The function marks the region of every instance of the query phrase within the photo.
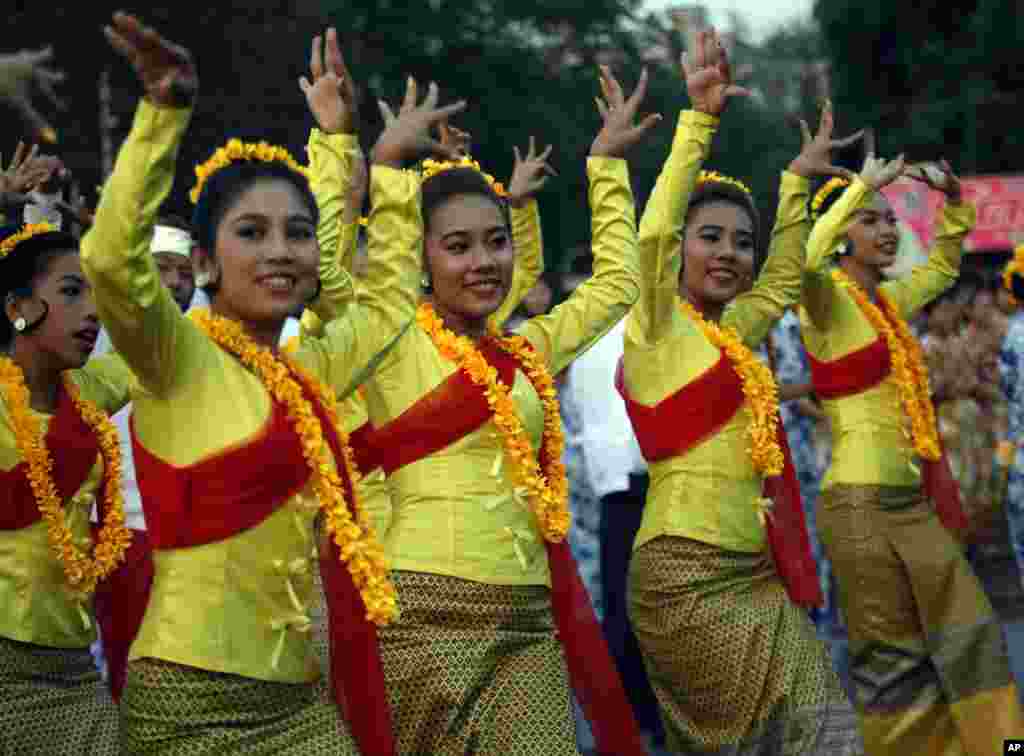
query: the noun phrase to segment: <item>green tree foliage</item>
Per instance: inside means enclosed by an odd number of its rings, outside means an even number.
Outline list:
[[[893,154],[904,149],[913,160],[947,156],[962,173],[1020,172],[1024,164],[1024,133],[1018,125],[1024,88],[1024,69],[1020,62],[1020,42],[1024,37],[1024,19],[1017,0],[959,0],[955,2],[926,1],[912,4],[880,0],[818,0],[815,10],[833,65],[837,107],[842,111],[855,111],[878,129],[880,151]]]

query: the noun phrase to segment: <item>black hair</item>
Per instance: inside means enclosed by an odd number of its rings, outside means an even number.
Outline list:
[[[53,231],[39,234],[18,243],[12,251],[0,260],[0,300],[6,305],[8,297],[25,298],[32,296],[34,279],[48,271],[54,260],[68,253],[78,254],[78,242],[67,232]],[[13,338],[14,330],[5,314],[0,320],[0,345],[9,345]],[[21,231],[23,227],[17,226],[0,227],[0,241]]]
[[[493,202],[501,212],[505,225],[509,225],[507,205],[491,186],[479,171],[468,167],[452,168],[435,174],[423,182],[421,189],[422,201],[421,209],[425,230],[429,230],[430,218],[435,210],[453,197],[463,195],[472,195],[485,197]]]
[[[319,208],[306,177],[279,162],[250,161],[236,161],[215,172],[206,182],[196,205],[192,222],[196,232],[198,244],[210,257],[214,255],[217,229],[225,214],[253,184],[263,180],[285,180],[294,187],[307,207],[316,226],[319,222]],[[219,287],[215,282],[202,288],[211,299]]]
[[[755,273],[759,270],[763,261],[763,253],[761,247],[760,215],[751,195],[740,188],[727,183],[715,181],[705,181],[698,185],[691,196],[687,211],[687,224],[700,206],[714,202],[724,202],[738,206],[746,212],[751,222],[753,231],[755,250],[754,269]]]
[[[1024,277],[1019,273],[1013,272],[1010,277],[1011,287],[1011,292],[1014,298],[1019,302],[1024,302]]]

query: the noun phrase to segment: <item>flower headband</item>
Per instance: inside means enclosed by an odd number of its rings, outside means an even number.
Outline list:
[[[457,161],[438,161],[431,159],[424,160],[421,167],[421,178],[423,182],[438,174],[450,170],[461,168],[470,168],[481,174],[498,197],[506,198],[508,194],[503,184],[495,180],[494,176],[484,172],[478,162],[466,156]]]
[[[1020,244],[1015,249],[1013,257],[1006,265],[1003,272],[1003,283],[1005,288],[1009,293],[1011,298],[1016,305],[1021,305],[1014,295],[1013,290],[1012,277],[1015,275],[1024,277],[1024,244]]]
[[[698,187],[706,183],[711,183],[729,185],[739,190],[748,195],[752,195],[752,191],[746,184],[739,180],[715,171],[706,171],[702,170],[698,176],[696,184]]]
[[[39,235],[58,231],[57,227],[51,224],[45,223],[29,224],[23,226],[21,230],[5,238],[0,244],[0,260],[6,258],[15,248],[20,243]]]
[[[308,176],[307,169],[297,163],[287,149],[263,142],[255,143],[246,143],[236,139],[230,139],[226,145],[220,148],[203,164],[196,166],[195,171],[197,181],[189,196],[193,204],[197,204],[206,183],[212,175],[234,162],[243,161],[260,161],[268,163],[276,162],[281,163],[293,171],[303,176]]]
[[[828,199],[836,190],[844,189],[850,185],[850,181],[841,177],[834,177],[824,184],[815,195],[811,204],[811,216],[816,221],[820,216],[822,207]]]

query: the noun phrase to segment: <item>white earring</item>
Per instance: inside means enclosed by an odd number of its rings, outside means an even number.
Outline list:
[[[20,332],[24,331],[27,325],[27,322],[24,317],[19,317],[14,321],[13,325],[16,331]]]
[[[210,282],[210,277],[209,273],[205,272],[201,272],[196,275],[195,280],[195,285],[201,288],[208,286]]]

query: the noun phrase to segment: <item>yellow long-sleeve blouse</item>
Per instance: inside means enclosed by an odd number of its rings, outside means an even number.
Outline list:
[[[255,438],[270,418],[271,400],[260,380],[185,318],[162,285],[147,245],[156,211],[171,187],[176,151],[190,118],[190,110],[159,108],[143,101],[105,189],[93,226],[82,242],[83,269],[93,285],[99,314],[114,343],[137,374],[141,387],[134,406],[134,430],[140,444],[159,459],[176,466],[190,465]],[[319,506],[308,486],[260,524],[225,540],[187,548],[158,550],[154,553],[155,580],[145,617],[130,658],[152,657],[209,670],[284,682],[311,681],[318,673],[308,638],[311,589],[310,559],[315,558],[312,525]],[[422,236],[418,179],[413,173],[375,166],[371,172],[372,211],[369,230],[373,282],[358,304],[349,305],[344,317],[330,321],[322,341],[305,340],[293,357],[343,397],[365,380],[369,370],[410,323],[416,302]],[[143,501],[148,515],[160,505],[159,497]]]
[[[630,397],[644,406],[654,406],[700,376],[717,362],[722,354],[681,310],[678,290],[682,261],[682,241],[687,208],[718,121],[702,113],[687,110],[681,114],[671,152],[642,217],[639,236],[642,276],[641,299],[627,319],[624,349],[624,380]],[[682,455],[652,463],[649,467],[650,486],[643,518],[634,549],[661,535],[689,538],[736,551],[755,552],[765,549],[766,537],[758,515],[763,480],[753,467],[749,456],[748,412],[739,412],[720,431]],[[754,348],[766,337],[775,321],[799,299],[809,223],[806,208],[809,181],[787,171],[782,174],[778,209],[768,258],[753,289],[728,304],[720,325],[735,328],[748,347]]]
[[[528,505],[518,500],[509,475],[511,465],[504,460],[503,444],[492,421],[440,451],[391,473],[387,478],[394,516],[384,541],[393,569],[430,573],[501,585],[550,585],[550,579],[545,552]],[[623,318],[638,296],[635,213],[627,166],[624,160],[591,157],[588,161],[595,275],[548,315],[528,320],[517,329],[534,347],[555,375]],[[456,365],[439,354],[431,339],[416,325],[407,331],[365,388],[370,419],[378,428],[393,419],[455,372]],[[510,393],[522,423],[536,450],[543,432],[543,407],[529,379],[518,371]]]
[[[531,199],[521,208],[512,207],[510,211],[513,241],[516,254],[516,262],[509,293],[499,309],[489,319],[500,329],[544,273],[544,261],[539,210],[536,201]],[[358,485],[358,493],[362,506],[369,512],[377,533],[381,538],[387,533],[393,516],[390,495],[383,470],[378,469],[363,476]],[[351,433],[365,424],[370,419],[365,399],[361,390],[352,394],[338,406],[338,414],[345,431]],[[355,232],[342,243],[341,265],[351,271],[355,250],[358,228],[358,224],[349,224],[345,227]],[[302,336],[321,337],[324,322],[310,309],[302,315]],[[328,274],[322,261],[321,278]]]
[[[853,396],[821,401],[829,420],[833,442],[831,466],[822,482],[825,489],[836,483],[917,486],[922,482],[912,445],[904,435],[904,413],[897,387],[891,375],[879,385]],[[834,361],[870,344],[879,337],[848,291],[831,277],[836,252],[856,214],[871,198],[871,190],[858,178],[816,223],[808,242],[807,277],[800,314],[803,339],[810,354],[820,361]],[[905,278],[885,282],[879,287],[906,320],[913,317],[922,307],[954,284],[959,273],[962,240],[975,223],[975,209],[971,204],[947,204],[937,222],[936,237],[927,262],[914,268]]]
[[[86,648],[96,639],[92,600],[81,603],[69,592],[62,567],[51,549],[45,521],[41,520],[28,527],[12,531],[0,530],[0,636],[18,641],[56,648]],[[127,403],[133,376],[124,361],[115,354],[90,361],[83,369],[71,371],[71,376],[83,398],[95,404],[109,414],[113,414]],[[81,487],[65,504],[65,515],[73,535],[83,547],[91,548],[89,517],[103,474],[102,457],[98,457],[95,465]],[[0,395],[0,468],[8,472],[23,461],[16,442],[6,399]],[[44,435],[52,416],[33,411]],[[55,458],[53,464],[60,465],[62,460]]]

